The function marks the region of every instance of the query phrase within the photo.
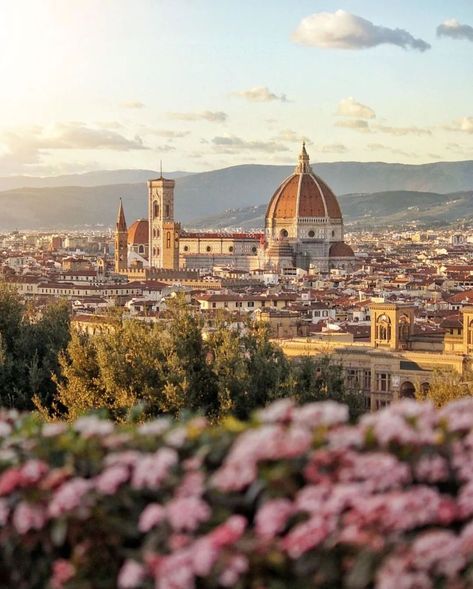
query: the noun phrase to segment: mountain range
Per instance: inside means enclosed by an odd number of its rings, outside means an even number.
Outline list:
[[[388,223],[403,223],[419,218],[435,223],[471,218],[473,181],[473,161],[461,161],[417,165],[344,162],[314,164],[313,168],[332,188],[339,197],[346,222],[359,224]],[[147,179],[160,175],[154,170],[115,170],[44,178],[23,176],[0,178],[0,230],[80,228],[87,226],[113,226],[119,197],[123,198],[127,218],[129,225],[135,218],[146,217]],[[241,165],[203,173],[170,172],[164,175],[176,179],[175,202],[175,217],[187,226],[212,228],[227,227],[260,227],[267,203],[280,182],[293,171],[293,166]]]

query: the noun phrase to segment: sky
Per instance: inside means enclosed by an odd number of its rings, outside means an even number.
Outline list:
[[[158,169],[162,159],[164,170],[201,171],[248,163],[294,164],[304,139],[313,164],[323,161],[383,161],[415,164],[473,159],[473,0],[325,0],[14,0],[0,0],[0,175],[49,175],[124,168]]]

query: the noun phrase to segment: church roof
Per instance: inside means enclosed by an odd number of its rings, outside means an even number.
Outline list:
[[[287,219],[315,217],[341,220],[342,216],[339,204],[335,195],[328,185],[312,171],[308,155],[304,144],[299,158],[299,162],[293,174],[284,180],[275,192],[269,203],[266,215],[266,219]]]
[[[149,240],[149,225],[148,220],[142,219],[138,219],[132,224],[128,230],[128,243],[131,245],[147,245]]]

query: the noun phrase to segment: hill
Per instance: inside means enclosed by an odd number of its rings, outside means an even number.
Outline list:
[[[100,225],[113,226],[119,196],[123,197],[128,222],[146,215],[147,179],[158,174],[153,170],[118,170],[44,178],[17,177],[15,182],[33,182],[41,185],[5,189],[0,192],[0,230],[67,228]],[[399,219],[412,216],[392,209],[401,206],[397,196],[401,192],[429,195],[421,198],[417,204],[426,215],[432,214],[435,218],[455,216],[461,207],[453,203],[452,208],[441,194],[464,193],[473,189],[473,161],[459,162],[443,162],[418,166],[398,164],[345,162],[315,164],[314,169],[339,194],[351,194],[341,201],[347,221],[358,221],[362,215],[377,215],[381,221],[398,215]],[[188,224],[200,218],[198,225],[209,222],[208,218],[230,210],[239,210],[266,204],[279,183],[293,171],[293,166],[273,166],[243,165],[202,173],[190,174],[175,172],[166,176],[176,178],[176,219]],[[235,221],[236,227],[240,223],[246,226],[257,222],[251,216],[261,217],[264,213],[247,210],[242,214],[250,217]],[[439,199],[434,212],[424,206],[422,198],[428,199]],[[405,208],[411,206],[410,197],[406,196]],[[215,223],[228,222],[228,217]],[[379,203],[373,202],[383,194]],[[468,215],[471,208],[464,211]]]
[[[345,225],[354,228],[362,228],[405,225],[414,222],[427,225],[446,225],[457,222],[473,222],[473,191],[445,194],[409,191],[386,191],[369,194],[351,194],[339,196],[339,201],[343,212]],[[256,206],[232,209],[194,221],[189,224],[194,228],[199,230],[211,228],[220,230],[237,229],[249,230],[258,229],[264,226],[264,218],[267,204]]]

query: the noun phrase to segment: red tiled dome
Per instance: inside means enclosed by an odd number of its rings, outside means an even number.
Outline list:
[[[294,174],[285,179],[275,192],[269,203],[266,215],[266,219],[290,219],[304,217],[320,217],[340,220],[342,215],[337,199],[333,192],[323,180],[314,174],[310,166],[308,155],[304,145]]]
[[[132,224],[128,230],[128,243],[131,245],[147,245],[149,240],[149,225],[147,220],[143,219],[139,219]]]
[[[341,257],[345,258],[346,257],[354,257],[354,253],[352,248],[347,244],[343,242],[337,242],[330,246],[329,255],[331,257]]]

